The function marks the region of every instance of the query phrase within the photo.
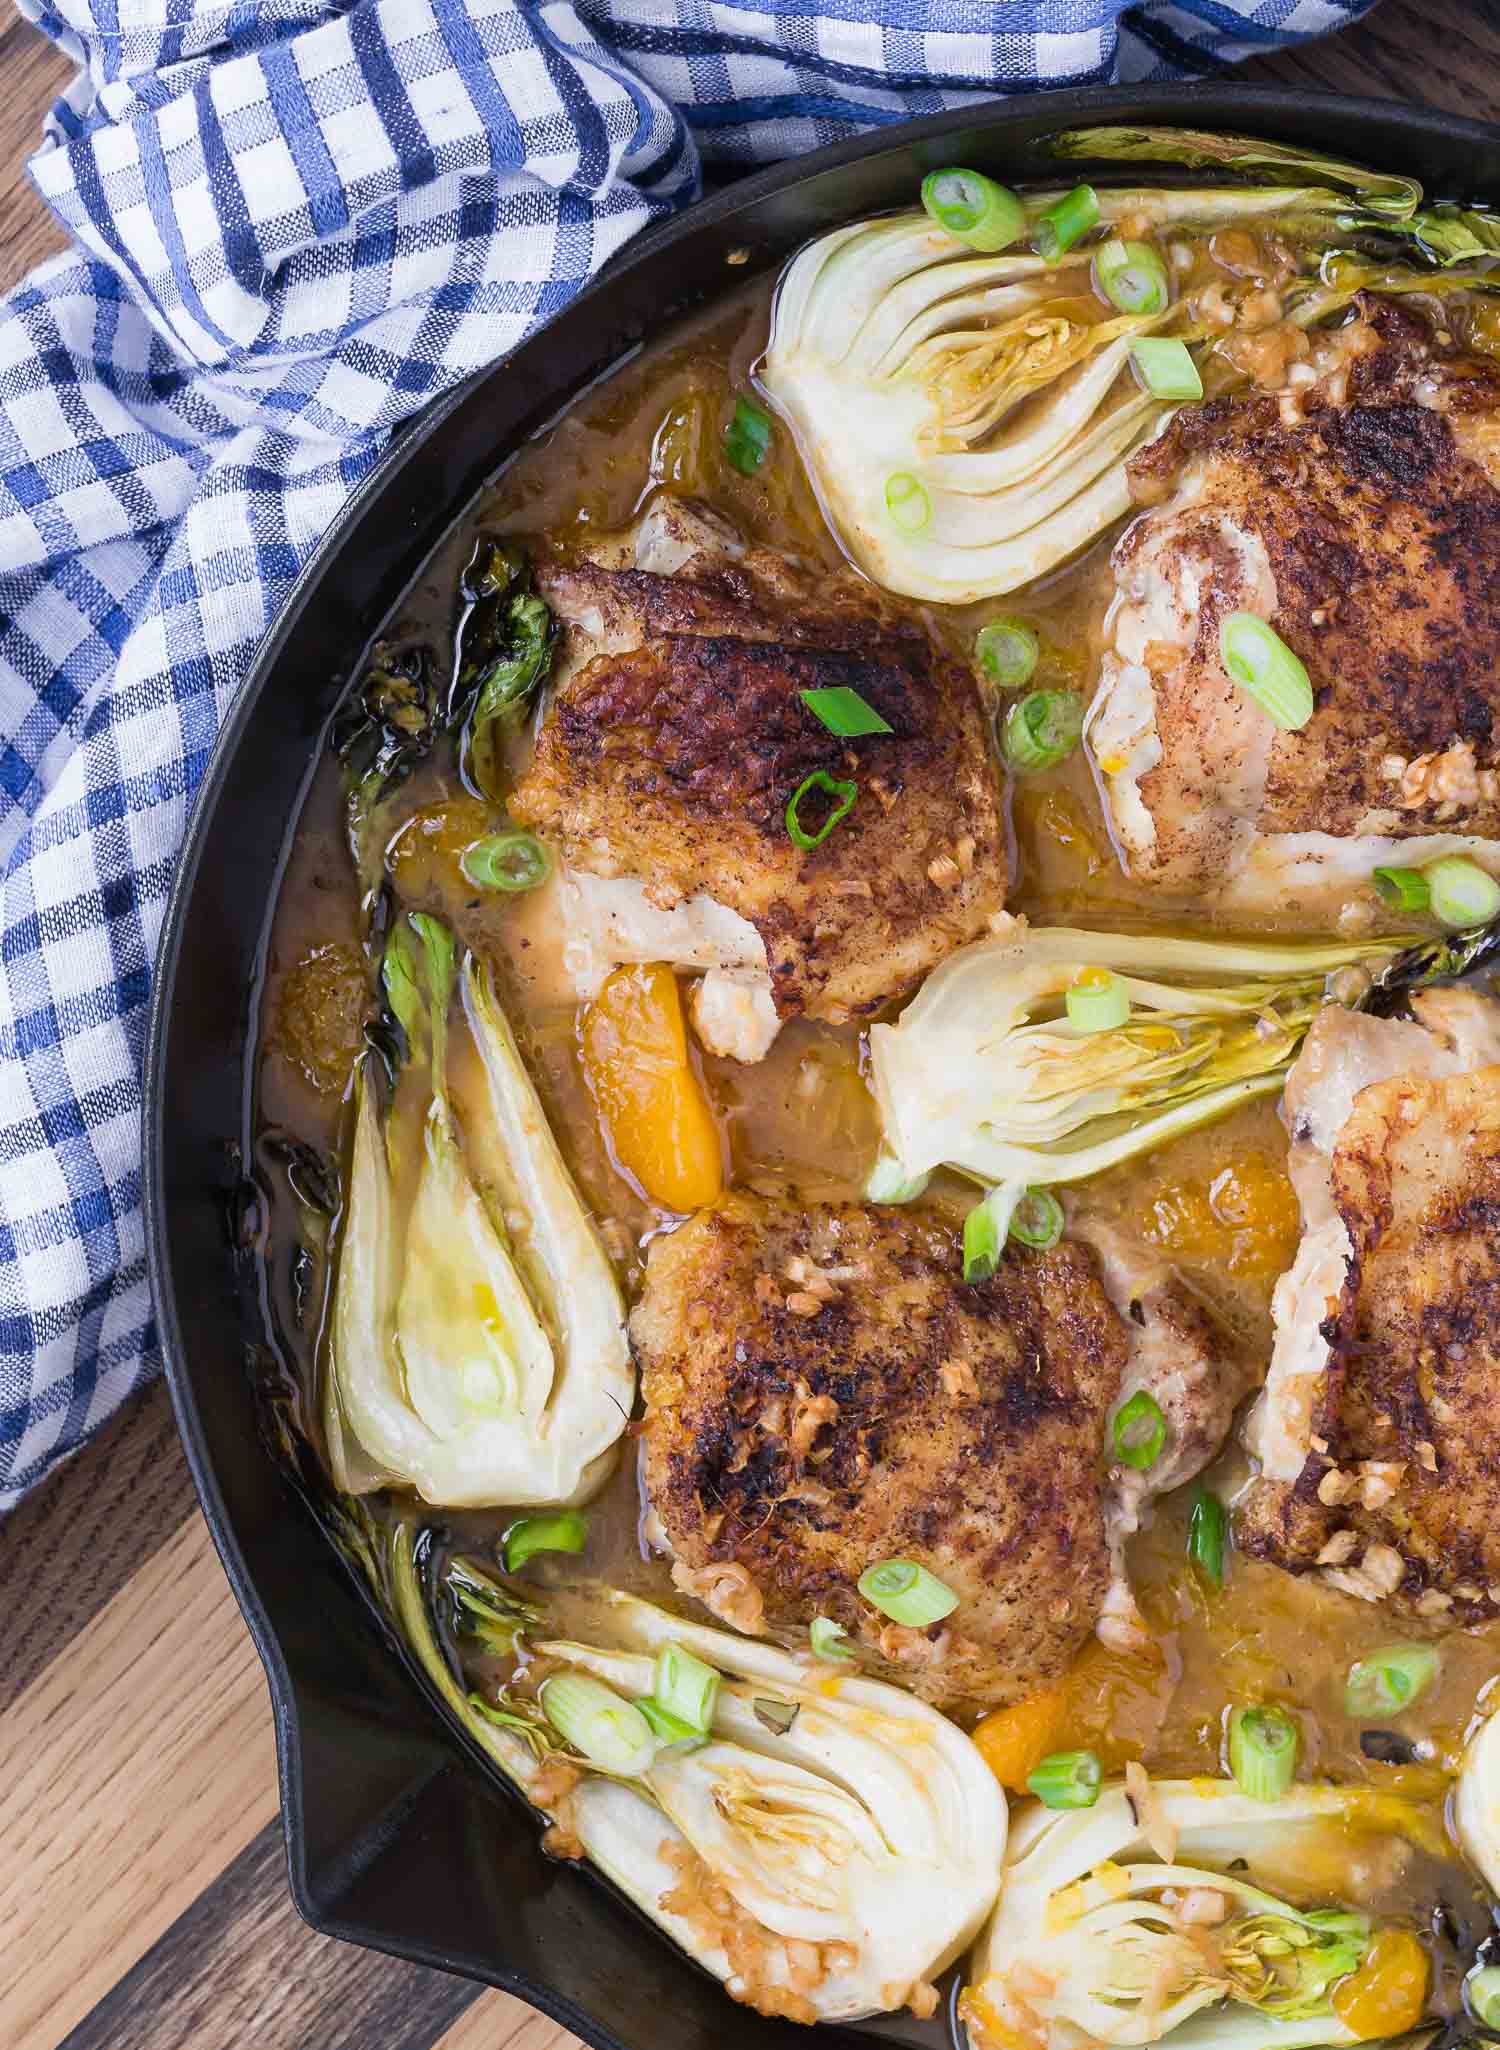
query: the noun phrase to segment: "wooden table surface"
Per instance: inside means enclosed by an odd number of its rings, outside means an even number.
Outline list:
[[[507,1996],[318,1937],[298,1921],[286,1893],[271,1726],[264,1680],[195,1504],[163,1386],[157,1383],[0,1527],[0,2028],[3,2050],[440,2050],[563,2050],[574,2038]],[[1244,77],[1421,101],[1467,115],[1500,119],[1500,0],[1385,0],[1370,19],[1340,36],[1245,65]],[[16,17],[0,28],[0,289],[63,244],[21,168],[49,99],[65,84],[69,66]]]

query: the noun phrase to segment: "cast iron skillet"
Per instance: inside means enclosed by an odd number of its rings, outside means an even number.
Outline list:
[[[1013,181],[1047,175],[1046,136],[1085,122],[1184,124],[1253,133],[1417,175],[1434,196],[1500,196],[1500,130],[1396,104],[1217,85],[1040,94],[890,129],[754,176],[638,240],[589,290],[500,366],[453,393],[404,435],[333,525],[259,652],[222,733],[198,801],[162,935],[145,1068],[145,1200],[148,1257],[173,1401],[206,1519],[265,1665],[274,1709],[292,1892],[299,1910],[318,1930],[488,1982],[524,1997],[604,2050],[762,2050],[810,2042],[806,2032],[735,2006],[604,1884],[544,1857],[533,1822],[434,1710],[266,1445],[247,1368],[265,1334],[244,1246],[242,1160],[247,1158],[246,1048],[255,984],[284,851],[324,726],[362,649],[433,549],[503,458],[629,348],[745,271],[727,264],[776,265],[807,238],[851,217],[909,203],[924,171],[957,160]],[[849,2030],[823,2029],[821,2040],[853,2045]],[[878,2032],[910,2039],[900,2022]]]

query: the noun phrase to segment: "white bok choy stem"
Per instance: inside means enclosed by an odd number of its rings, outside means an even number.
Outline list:
[[[394,968],[388,951],[386,983],[405,1034],[408,1058],[389,1121],[382,1121],[368,1055],[356,1080],[355,1129],[339,1241],[324,1385],[325,1434],[334,1478],[347,1493],[393,1483],[410,1485],[430,1502],[452,1506],[562,1504],[584,1500],[602,1484],[633,1403],[634,1387],[620,1293],[604,1249],[560,1155],[485,966],[470,953],[457,971],[463,1014],[448,1027],[453,982],[451,941],[434,920],[423,920],[418,947],[404,934]],[[477,1054],[477,1081],[456,1109],[450,1075],[453,1037]],[[404,1175],[397,1171],[402,1144],[419,1156]]]
[[[519,1694],[488,1705],[461,1692],[436,1649],[424,1607],[402,1617],[409,1634],[426,1632],[430,1648],[422,1657],[449,1702],[500,1766],[538,1800],[592,1861],[736,1996],[763,2010],[809,2021],[857,2018],[921,1999],[927,1986],[970,1942],[994,1901],[1006,1834],[1005,1797],[971,1740],[937,1711],[889,1685],[829,1670],[767,1643],[686,1621],[615,1589],[591,1586],[523,1593],[545,1618],[526,1632],[527,1648],[548,1664],[592,1675],[629,1702],[652,1696],[659,1653],[675,1644],[722,1675],[705,1742],[662,1742],[630,1778],[591,1767]],[[560,1796],[539,1775],[543,1762],[567,1759],[583,1775]],[[471,1602],[484,1577],[472,1562],[460,1562]],[[548,1610],[567,1622],[567,1637],[545,1635]],[[733,1905],[727,1912],[708,1898],[721,1889]],[[508,1592],[493,1582],[503,1615]]]
[[[896,1024],[871,1029],[872,1078],[887,1147],[908,1179],[944,1164],[986,1184],[1017,1189],[1081,1180],[1279,1087],[1335,972],[1393,951],[1389,942],[1281,946],[1023,926],[958,950],[931,975]],[[1066,992],[1082,969],[1105,969],[1120,977],[1132,1007],[1123,1025],[1086,1031],[1066,1017]]]
[[[1391,1838],[1451,1861],[1439,1812],[1422,1804],[1360,1788],[1295,1785],[1276,1802],[1253,1800],[1228,1781],[1153,1782],[1147,1815],[1118,1783],[1104,1788],[1092,1809],[1065,1811],[1028,1803],[1014,1818],[997,1908],[977,1947],[965,2005],[976,2050],[1023,2040],[1041,2050],[1064,2050],[1085,2036],[1103,2045],[1138,2046],[1168,2040],[1175,2050],[1301,2050],[1356,2041],[1331,2004],[1334,1989],[1363,1959],[1377,1928],[1372,1916],[1348,1905],[1362,1885],[1361,1866]],[[1344,1903],[1305,1911],[1279,1896],[1282,1885]]]
[[[1454,1821],[1461,1846],[1493,1895],[1500,1895],[1500,1718],[1492,1711],[1469,1742],[1457,1784],[1454,1806]]]

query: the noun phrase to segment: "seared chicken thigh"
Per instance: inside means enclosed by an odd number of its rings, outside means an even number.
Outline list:
[[[1303,1209],[1304,1242],[1275,1296],[1276,1341],[1267,1386],[1249,1421],[1246,1439],[1262,1470],[1243,1503],[1239,1535],[1245,1550],[1294,1571],[1317,1569],[1328,1584],[1366,1599],[1386,1599],[1415,1614],[1470,1624],[1500,1614],[1500,1007],[1465,988],[1414,996],[1415,1022],[1375,1019],[1330,1008],[1320,1015],[1287,1082],[1286,1114],[1292,1135],[1291,1170]]]
[[[1500,368],[1452,349],[1410,308],[1365,295],[1351,324],[1318,341],[1312,360],[1292,365],[1286,390],[1187,406],[1129,465],[1133,493],[1146,510],[1116,544],[1110,641],[1085,735],[1119,851],[1131,874],[1187,898],[1212,894],[1247,911],[1330,916],[1379,862],[1417,863],[1462,850],[1500,868],[1500,434]],[[1227,674],[1220,657],[1220,622],[1235,610],[1266,620],[1306,666],[1315,693],[1314,715],[1301,730],[1285,731]]]
[[[563,654],[531,767],[510,800],[515,818],[561,844],[564,900],[582,995],[618,960],[662,960],[707,973],[694,1002],[695,1025],[707,1045],[745,1060],[761,1057],[785,1016],[841,1021],[879,1009],[958,945],[982,932],[1004,902],[1006,863],[996,782],[973,676],[946,658],[910,614],[899,614],[851,578],[812,577],[773,551],[747,549],[721,521],[681,501],[662,497],[633,533],[582,560],[540,559],[537,584],[564,627]],[[805,691],[852,688],[891,730],[847,739],[830,732],[804,700]],[[799,825],[814,838],[849,787],[853,806],[816,846],[794,843],[786,817],[792,796],[814,775],[825,780],[800,799]]]
[[[1110,1577],[1104,1515],[1104,1428],[1127,1356],[1125,1329],[1110,1307],[1089,1252],[1066,1242],[1043,1254],[1008,1254],[992,1281],[966,1287],[954,1232],[935,1215],[908,1209],[796,1205],[734,1193],[650,1247],[644,1292],[630,1323],[645,1390],[644,1481],[659,1535],[676,1556],[674,1579],[741,1630],[830,1617],[904,1669],[902,1677],[929,1698],[1017,1699],[1063,1670],[1093,1629]],[[891,1556],[920,1562],[960,1597],[952,1616],[922,1632],[887,1622],[855,1592],[862,1571]]]

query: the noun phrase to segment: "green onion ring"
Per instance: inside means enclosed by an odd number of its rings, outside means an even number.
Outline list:
[[[1010,705],[1001,728],[1002,751],[1008,766],[1017,774],[1027,774],[1057,766],[1071,754],[1081,736],[1084,710],[1079,695],[1069,691],[1039,690],[1028,693]]]
[[[589,1527],[588,1516],[576,1508],[520,1518],[506,1528],[502,1542],[506,1572],[516,1573],[534,1555],[545,1552],[580,1553],[585,1549]]]
[[[931,172],[921,183],[921,204],[931,219],[940,227],[975,250],[988,253],[1008,247],[1024,234],[1026,225],[1025,209],[1016,194],[983,174],[958,166]]]
[[[1160,400],[1174,402],[1193,401],[1203,398],[1203,387],[1197,367],[1185,343],[1176,338],[1138,337],[1130,346],[1130,357],[1137,376],[1150,395]]]
[[[1296,1723],[1286,1711],[1274,1705],[1235,1709],[1230,1716],[1228,1750],[1231,1773],[1243,1792],[1252,1799],[1269,1802],[1281,1799],[1293,1782],[1300,1741]]]
[[[910,1560],[895,1558],[882,1561],[864,1570],[857,1583],[860,1594],[875,1607],[901,1625],[922,1629],[950,1614],[958,1605],[958,1595],[921,1565]]]
[[[1467,930],[1485,925],[1500,914],[1500,884],[1476,863],[1463,856],[1446,856],[1428,865],[1421,873],[1428,887],[1431,910],[1441,923],[1453,930]]]
[[[787,805],[785,816],[786,829],[794,844],[805,851],[820,845],[854,806],[858,793],[858,783],[852,780],[836,780],[822,770],[813,772],[800,784]],[[801,825],[798,808],[806,796],[816,790],[838,801],[819,828],[811,834]]]
[[[1045,1807],[1056,1809],[1084,1809],[1092,1807],[1098,1799],[1102,1778],[1102,1765],[1097,1753],[1087,1750],[1051,1754],[1043,1758],[1027,1777],[1026,1786]]]
[[[1038,221],[1035,239],[1038,252],[1049,265],[1059,262],[1078,240],[1096,225],[1100,217],[1099,197],[1091,186],[1080,183],[1045,212]]]
[[[1220,626],[1220,656],[1225,671],[1283,731],[1297,731],[1313,718],[1314,696],[1308,673],[1302,662],[1266,622],[1248,611],[1234,611],[1224,616]]]
[[[543,843],[529,832],[512,831],[489,836],[467,845],[460,858],[460,866],[465,877],[478,888],[516,894],[533,890],[545,882],[551,871],[551,857]]]
[[[1358,1720],[1371,1721],[1402,1713],[1416,1702],[1436,1681],[1441,1663],[1434,1647],[1418,1644],[1395,1644],[1378,1649],[1350,1666],[1344,1687],[1345,1713]]]
[[[991,622],[979,630],[975,643],[975,657],[984,671],[1001,689],[1019,689],[1029,681],[1037,666],[1040,654],[1039,636],[1026,622],[1008,614]]]
[[[1139,1471],[1149,1470],[1158,1459],[1166,1443],[1167,1423],[1161,1407],[1145,1389],[1134,1392],[1118,1410],[1112,1424],[1112,1443],[1115,1456],[1122,1464]]]

